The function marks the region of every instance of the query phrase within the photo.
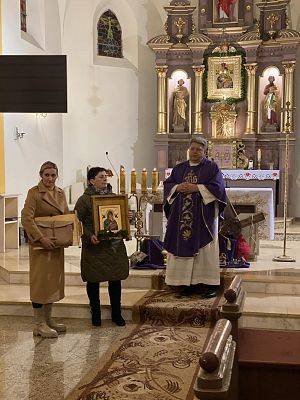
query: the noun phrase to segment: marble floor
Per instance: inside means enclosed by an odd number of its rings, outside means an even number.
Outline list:
[[[0,254],[0,400],[55,400],[64,399],[86,372],[95,365],[109,346],[124,329],[113,326],[109,320],[109,304],[106,287],[101,290],[101,303],[105,309],[103,315],[104,319],[102,328],[93,328],[89,322],[90,314],[85,289],[80,278],[80,248],[73,247],[66,250],[66,298],[54,307],[54,315],[63,318],[68,327],[68,332],[57,339],[46,340],[32,337],[32,312],[29,300],[28,271],[29,267],[28,250],[27,246],[22,246],[19,251],[13,250]],[[256,261],[252,263],[250,269],[230,270],[226,272],[240,273],[247,293],[241,326],[274,329],[285,329],[300,330],[300,247],[297,241],[288,242],[286,253],[296,258],[296,263],[278,263],[271,261],[274,256],[282,254],[282,241],[261,241],[260,246],[260,253]],[[127,321],[131,321],[131,308],[151,287],[151,279],[161,271],[131,271],[123,292],[123,314]],[[135,247],[135,243],[130,243],[131,249]]]
[[[75,386],[79,381],[99,360],[102,355],[116,338],[127,327],[113,327],[109,321],[105,322],[101,328],[93,328],[87,320],[65,320],[68,330],[66,334],[60,335],[58,339],[49,339],[33,338],[31,318],[23,317],[0,317],[0,400],[62,400]]]

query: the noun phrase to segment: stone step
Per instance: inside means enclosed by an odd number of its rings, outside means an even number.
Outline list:
[[[150,289],[154,287],[155,283],[159,276],[162,272],[162,270],[135,270],[131,269],[128,277],[123,283],[123,287],[129,289]],[[4,280],[7,283],[12,284],[29,285],[29,272],[28,268],[17,269],[17,267],[12,266],[8,267],[4,267],[0,265],[0,278]],[[75,268],[71,268],[66,267],[65,274],[65,286],[85,286],[85,283],[82,281],[79,268],[77,268],[77,271],[74,271]]]
[[[0,286],[0,315],[28,316],[32,316],[33,312],[31,304],[29,300],[29,285],[4,285],[6,284]],[[91,319],[90,310],[85,288],[76,286],[66,287],[65,294],[65,298],[59,302],[54,304],[53,311],[53,316],[63,318]],[[149,291],[147,290],[142,290],[122,289],[122,316],[128,321],[132,321],[132,306],[138,301]],[[110,319],[110,303],[107,288],[103,288],[100,291],[101,315],[102,319]]]
[[[300,330],[300,296],[284,295],[280,296],[260,293],[247,293],[245,303],[243,314],[239,325],[244,328],[278,329],[287,330]]]
[[[275,220],[275,229],[279,228],[283,228],[284,224],[284,220],[283,217],[276,217]],[[295,222],[295,218],[293,217],[288,217],[287,220],[287,227],[290,227]]]
[[[243,287],[247,294],[256,294],[256,293],[272,295],[295,295],[300,296],[300,278],[298,275],[294,276],[266,276],[254,274],[253,276],[242,277]]]

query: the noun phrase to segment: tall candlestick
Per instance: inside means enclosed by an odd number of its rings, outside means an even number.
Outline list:
[[[121,167],[120,170],[120,192],[121,194],[125,194],[126,190],[126,182],[125,169]]]
[[[136,192],[136,183],[137,177],[135,169],[132,169],[131,174],[131,193],[135,194]]]
[[[147,193],[147,171],[145,168],[142,170],[141,183],[141,189],[142,193]]]
[[[157,191],[158,183],[159,175],[158,177],[158,172],[156,168],[154,168],[152,172],[152,193],[156,193]]]
[[[261,149],[258,149],[257,154],[257,167],[260,171],[261,167]]]

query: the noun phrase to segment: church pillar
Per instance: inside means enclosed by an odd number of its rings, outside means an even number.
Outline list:
[[[0,113],[0,193],[5,193],[5,162],[4,143],[4,126],[3,113]],[[2,0],[0,0],[0,54],[2,54]]]
[[[245,66],[247,73],[248,77],[247,96],[248,109],[247,110],[247,115],[246,134],[255,134],[255,130],[254,126],[255,120],[255,111],[256,113],[255,105],[255,101],[256,95],[255,97],[256,85],[256,77],[257,63],[252,63],[250,64],[245,64]]]
[[[195,101],[194,110],[195,108],[194,115],[194,133],[197,134],[203,134],[203,127],[202,112],[203,90],[203,74],[205,70],[205,65],[200,65],[202,66],[193,66],[193,68],[195,75]]]
[[[287,114],[286,105],[288,101],[290,104],[290,128],[292,132],[293,130],[293,99],[294,77],[294,73],[296,61],[283,61],[282,64],[284,68],[284,98],[283,105],[284,109],[283,114],[283,122],[282,131],[285,131],[287,122],[288,122],[287,118]]]
[[[167,134],[167,82],[166,78],[167,74],[167,66],[157,66],[156,69],[158,82],[157,93],[157,132],[160,134]]]

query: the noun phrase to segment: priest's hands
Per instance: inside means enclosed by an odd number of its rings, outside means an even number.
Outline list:
[[[197,184],[187,183],[189,182],[185,182],[178,185],[176,191],[180,193],[190,194],[195,192],[199,192],[198,186]]]

